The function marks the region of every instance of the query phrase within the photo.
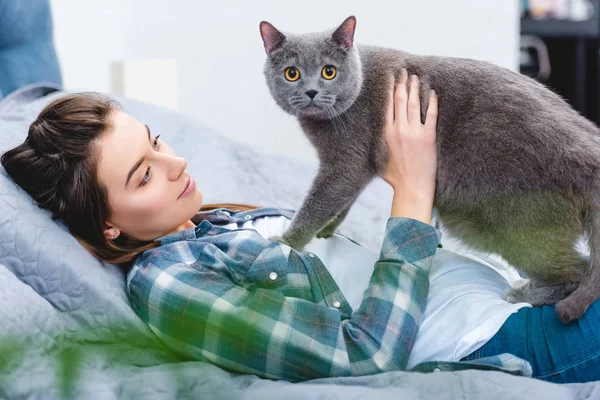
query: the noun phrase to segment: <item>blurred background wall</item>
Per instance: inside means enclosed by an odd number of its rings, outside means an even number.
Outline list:
[[[243,1],[157,0],[52,0],[56,45],[63,73],[65,87],[70,90],[93,90],[107,92],[111,90],[110,63],[122,60],[172,59],[176,61],[178,110],[194,117],[225,135],[250,144],[267,152],[276,152],[313,163],[317,158],[293,117],[283,113],[270,97],[262,73],[265,56],[258,28],[260,20],[267,20],[282,30],[297,33],[323,30],[335,27],[351,14],[358,18],[356,42],[392,47],[417,53],[473,58],[488,61],[514,70],[518,70],[519,26],[519,6],[517,0],[369,0],[283,2],[274,0]]]

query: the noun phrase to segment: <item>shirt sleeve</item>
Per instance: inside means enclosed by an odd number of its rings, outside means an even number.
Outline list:
[[[169,347],[192,359],[206,360],[230,371],[257,375],[261,377],[299,381],[321,377],[359,375],[405,369],[422,319],[428,293],[429,272],[439,239],[436,231],[432,226],[408,218],[389,218],[383,245],[361,305],[349,315],[342,314],[339,310],[294,297],[287,297],[275,290],[258,288],[248,289],[237,285],[224,274],[206,273],[192,265],[180,264],[168,268],[169,273],[156,267],[152,273],[152,260],[144,268],[144,274],[133,278],[129,285],[130,300],[137,313]]]

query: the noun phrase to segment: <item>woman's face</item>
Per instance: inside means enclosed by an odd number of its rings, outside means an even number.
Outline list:
[[[123,233],[140,240],[150,240],[194,225],[189,220],[200,208],[203,198],[186,168],[187,164],[185,159],[177,157],[173,150],[161,140],[157,140],[149,128],[124,112],[114,111],[110,117],[113,128],[101,136],[97,144],[98,158],[98,178],[107,188],[112,216],[105,231],[106,237],[113,238]]]

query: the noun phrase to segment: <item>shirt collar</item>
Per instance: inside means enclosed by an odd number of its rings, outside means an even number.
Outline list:
[[[156,239],[162,245],[179,241],[188,240],[199,238],[205,235],[211,230],[214,225],[220,225],[245,220],[246,216],[253,220],[257,218],[268,216],[282,215],[292,219],[294,213],[292,210],[280,209],[270,207],[268,208],[263,208],[242,212],[221,208],[209,211],[199,212],[194,215],[191,220],[198,226],[188,228],[174,233],[165,235]]]
[[[184,229],[180,231],[162,236],[154,240],[159,242],[163,245],[179,241],[191,240],[202,236],[211,229],[212,225],[209,221],[203,219],[197,226]]]

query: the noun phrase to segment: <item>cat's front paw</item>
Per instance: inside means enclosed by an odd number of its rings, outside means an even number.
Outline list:
[[[326,226],[317,233],[316,236],[318,238],[330,238],[335,232],[336,228],[332,226]]]
[[[276,235],[268,238],[268,240],[282,244],[288,245],[289,247],[289,243],[287,243],[281,236],[277,235]]]
[[[297,238],[289,236],[285,234],[281,237],[276,236],[274,241],[284,244],[285,244],[293,248],[298,251],[300,251],[303,249],[307,242],[302,241],[301,238]]]
[[[292,240],[288,238],[280,236],[273,236],[269,237],[269,240],[273,242],[277,242],[286,245],[295,249],[299,251],[305,246],[300,244],[299,244]]]

